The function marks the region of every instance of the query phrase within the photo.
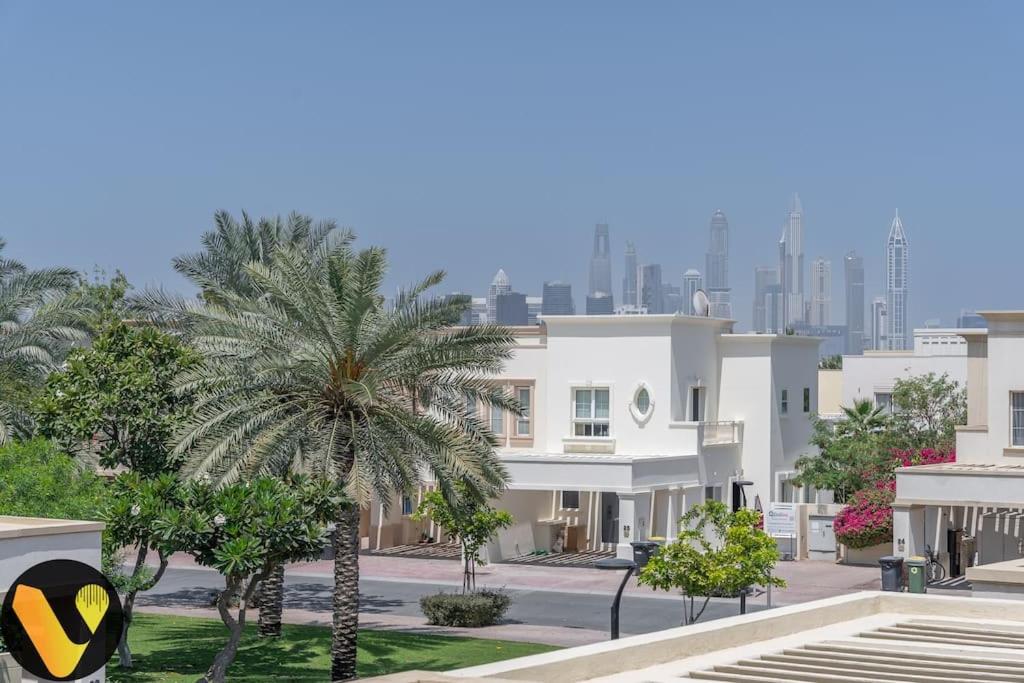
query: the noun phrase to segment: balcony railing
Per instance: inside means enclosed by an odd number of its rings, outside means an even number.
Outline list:
[[[716,445],[739,444],[741,440],[742,422],[736,421],[718,421],[716,422],[703,422],[699,423],[699,434],[700,442],[703,446]]]

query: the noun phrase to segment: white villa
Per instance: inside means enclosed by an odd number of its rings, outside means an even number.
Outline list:
[[[1024,391],[1024,311],[995,311],[982,313],[988,323],[988,329],[958,331],[966,341],[968,424],[957,428],[957,463],[902,468],[897,471],[896,502],[894,506],[894,553],[903,556],[923,555],[927,545],[936,550],[951,576],[981,577],[987,571],[982,567],[967,568],[973,564],[993,566],[1005,562],[1017,566],[1024,553]]]
[[[817,338],[733,333],[733,321],[678,315],[545,316],[541,326],[517,329],[518,349],[496,381],[516,395],[529,414],[517,419],[498,413],[486,416],[502,444],[499,452],[510,474],[509,490],[497,504],[515,516],[515,527],[503,532],[490,553],[493,559],[508,559],[548,550],[558,542],[569,552],[614,551],[622,557],[632,557],[631,541],[674,536],[678,519],[690,506],[711,498],[734,505],[767,508],[768,502],[813,499],[816,494],[790,485],[796,458],[808,452],[812,413],[817,412]],[[408,518],[423,491],[396,500],[385,518],[379,505],[363,514],[363,546],[373,549],[416,543],[437,531]]]

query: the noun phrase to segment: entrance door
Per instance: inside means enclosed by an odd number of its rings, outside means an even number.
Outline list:
[[[618,537],[619,521],[619,503],[617,494],[613,492],[602,492],[600,495],[600,502],[602,511],[601,542],[609,544],[617,544],[619,539]]]

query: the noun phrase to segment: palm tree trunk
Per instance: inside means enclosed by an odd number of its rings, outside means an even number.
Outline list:
[[[355,505],[349,505],[342,509],[332,540],[335,553],[334,569],[333,618],[331,656],[331,681],[346,681],[356,678],[357,637],[359,605],[358,584],[359,580],[358,551],[359,508]]]
[[[284,588],[284,564],[276,566],[262,583],[260,589],[258,627],[258,632],[261,637],[280,637],[282,630],[282,619]]]

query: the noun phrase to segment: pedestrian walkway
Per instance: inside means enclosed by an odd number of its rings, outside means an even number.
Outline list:
[[[508,563],[541,566],[556,567],[593,568],[595,561],[616,556],[614,551],[583,551],[581,552],[571,552],[536,554],[528,554],[513,558],[508,558],[501,562]]]
[[[405,544],[378,550],[369,550],[363,551],[363,555],[396,556],[406,558],[423,558],[449,560],[461,560],[461,545],[454,543],[425,543],[423,544]]]

